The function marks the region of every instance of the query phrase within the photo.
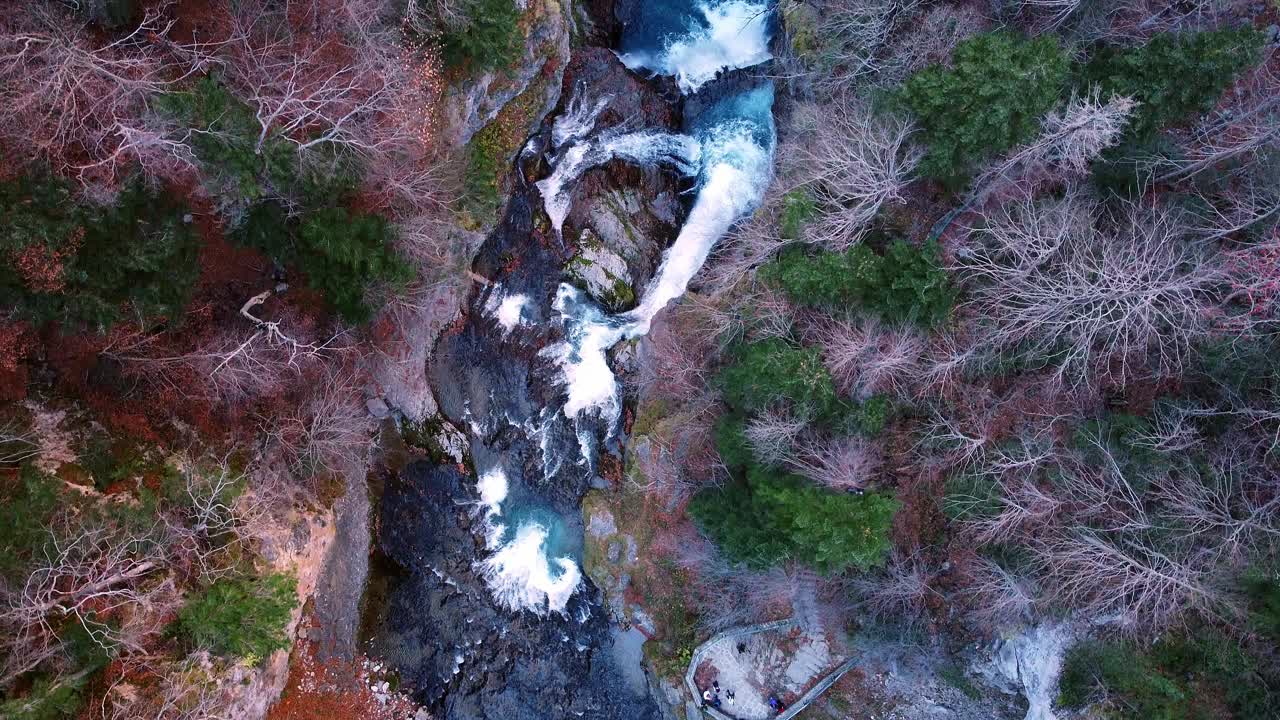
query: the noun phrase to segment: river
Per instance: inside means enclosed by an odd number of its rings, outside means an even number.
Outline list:
[[[472,297],[464,326],[439,341],[428,373],[445,417],[468,433],[474,479],[449,466],[412,465],[382,498],[379,546],[406,574],[391,594],[380,648],[417,690],[416,697],[450,720],[582,717],[639,720],[658,717],[653,701],[637,687],[633,652],[618,651],[601,596],[583,574],[581,498],[590,486],[601,486],[599,453],[620,454],[622,401],[609,356],[611,347],[646,333],[655,314],[683,293],[719,238],[758,205],[770,181],[775,140],[772,84],[763,79],[727,84],[716,77],[768,61],[773,10],[759,3],[664,0],[632,4],[614,52],[629,71],[679,89],[680,126],[647,127],[635,118],[605,124],[601,119],[626,98],[592,94],[591,86],[578,86],[526,145],[516,162],[515,185],[502,219],[476,256],[475,272],[495,280]],[[573,240],[562,236],[575,188],[587,172],[612,161],[660,172],[683,191],[683,220],[632,310],[611,314],[579,288],[561,280]]]

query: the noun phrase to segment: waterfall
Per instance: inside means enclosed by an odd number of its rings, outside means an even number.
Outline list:
[[[573,423],[588,471],[596,450],[594,428],[601,422],[614,433],[622,410],[617,384],[606,355],[616,343],[646,334],[655,315],[685,290],[721,236],[758,206],[771,179],[775,134],[772,116],[773,87],[768,84],[720,99],[686,121],[684,134],[648,129],[595,131],[595,125],[609,98],[587,99],[578,91],[552,126],[552,173],[536,184],[553,227],[559,232],[569,211],[571,186],[586,170],[619,158],[633,163],[666,165],[695,180],[696,197],[685,222],[634,310],[613,316],[568,283],[559,285],[553,306],[564,331],[564,340],[540,351],[558,366],[567,397],[562,408],[545,408],[534,433],[541,433],[544,473],[561,466],[545,456],[550,421],[561,416]],[[682,93],[692,94],[722,71],[752,66],[769,60],[770,7],[762,2],[658,0],[641,5],[642,18],[628,27],[619,56],[628,67],[676,77]],[[561,551],[559,518],[509,499],[507,477],[500,468],[491,468],[480,475],[479,488],[491,554],[476,564],[498,603],[510,609],[562,613],[582,581],[578,563]],[[501,297],[496,289],[486,308],[506,333],[520,323],[524,297]]]
[[[701,2],[685,13],[676,27],[659,31],[660,43],[655,47],[645,42],[654,39],[642,30],[635,42],[624,41],[624,51],[618,56],[628,68],[649,70],[658,74],[674,76],[682,92],[687,94],[695,91],[722,71],[750,67],[769,60],[769,7],[763,3],[730,0],[722,2]],[[662,26],[662,15],[669,15],[671,9],[666,2],[645,3],[644,11],[649,17],[641,18],[642,25]]]

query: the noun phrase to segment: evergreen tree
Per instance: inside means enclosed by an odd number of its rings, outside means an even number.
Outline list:
[[[0,186],[0,214],[7,220],[0,232],[0,251],[7,261],[0,268],[0,304],[15,308],[20,316],[37,324],[59,322],[69,326],[105,330],[126,314],[147,321],[180,318],[198,273],[196,239],[184,217],[185,210],[167,194],[151,192],[139,182],[130,183],[108,208],[76,203],[65,183],[48,177],[26,176]]]
[[[905,83],[899,97],[903,104],[914,113],[928,151],[919,168],[924,175],[943,181],[953,188],[960,187],[981,161],[1034,137],[1040,128],[1040,119],[1058,100],[1068,75],[1068,58],[1051,35],[1026,40],[1004,30],[970,37],[955,48],[952,67],[932,66],[916,73]]]

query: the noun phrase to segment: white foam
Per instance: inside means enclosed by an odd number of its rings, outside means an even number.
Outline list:
[[[504,334],[508,333],[518,325],[523,323],[522,315],[523,309],[529,302],[529,298],[522,294],[509,295],[503,290],[501,285],[496,285],[490,290],[490,294],[485,303],[485,312],[494,318],[503,329]]]
[[[705,181],[694,204],[675,242],[665,253],[657,274],[647,287],[638,306],[623,316],[628,321],[626,337],[636,337],[647,333],[653,317],[671,301],[684,293],[689,283],[705,261],[716,241],[728,231],[734,222],[748,213],[758,204],[769,176],[769,157],[764,149],[748,140],[733,143],[740,151],[752,156],[752,162],[741,165],[728,162],[716,162],[704,173]]]
[[[535,184],[541,193],[547,214],[557,232],[561,230],[571,204],[570,192],[574,182],[588,169],[602,165],[614,159],[621,159],[639,164],[661,164],[670,166],[687,175],[696,173],[700,150],[699,143],[689,136],[661,131],[643,131],[632,133],[606,132],[595,138],[575,142],[566,149],[556,163],[551,175]]]
[[[481,504],[485,506],[488,511],[495,514],[499,514],[501,504],[506,498],[509,491],[509,483],[505,472],[500,468],[492,468],[481,474],[477,482],[477,487],[480,497]]]
[[[644,68],[660,74],[674,76],[682,92],[687,94],[695,91],[722,70],[750,67],[770,60],[767,4],[730,0],[726,2],[699,4],[698,8],[706,22],[705,27],[700,24],[692,24],[687,33],[673,40],[660,55],[642,52],[625,53],[619,57],[627,67],[633,69]]]
[[[752,211],[759,203],[771,178],[771,156],[769,150],[759,144],[750,121],[732,121],[716,127],[703,140],[699,155],[706,164],[698,197],[673,245],[665,252],[661,265],[636,308],[616,318],[605,317],[596,306],[584,302],[580,291],[565,283],[559,287],[553,308],[560,313],[567,339],[542,351],[561,366],[568,396],[563,413],[572,419],[590,411],[596,413],[612,428],[621,414],[616,381],[607,361],[607,351],[619,341],[646,334],[654,316],[672,300],[683,293],[716,242],[735,221]]]
[[[561,283],[552,307],[561,314],[566,334],[565,341],[547,347],[541,352],[555,361],[562,370],[568,396],[562,412],[568,417],[573,418],[589,411],[595,412],[611,424],[616,420],[620,412],[615,379],[606,359],[606,351],[624,337],[623,328],[606,318],[595,306],[585,303],[581,292],[573,286]]]
[[[581,573],[573,559],[566,557],[548,559],[545,549],[548,533],[541,524],[527,523],[519,527],[514,538],[477,565],[498,604],[510,610],[529,610],[542,615],[548,611],[563,613],[570,598],[581,584]]]
[[[510,332],[517,325],[522,323],[522,311],[528,300],[526,295],[512,295],[503,299],[496,312],[496,319],[506,332]]]
[[[501,516],[501,504],[506,499],[509,489],[508,479],[501,468],[493,468],[481,474],[477,482],[477,489],[480,496],[480,505],[484,513],[483,527],[485,532],[486,546],[493,550],[501,545],[507,527],[497,519]]]
[[[613,95],[606,95],[599,98],[594,105],[589,108],[583,103],[582,84],[568,104],[565,112],[554,120],[552,131],[552,148],[559,148],[573,141],[587,136],[594,127],[599,116],[612,99]]]

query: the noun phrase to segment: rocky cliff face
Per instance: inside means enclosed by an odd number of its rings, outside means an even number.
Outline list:
[[[445,126],[450,133],[447,139],[452,146],[462,147],[485,125],[495,119],[501,109],[518,96],[535,86],[548,61],[569,56],[572,22],[564,5],[556,0],[525,0],[521,5],[525,10],[522,26],[526,28],[523,57],[514,66],[494,69],[456,83],[447,90],[445,98]],[[544,114],[556,100],[556,84],[551,82],[541,94],[539,103]]]
[[[632,307],[642,283],[654,274],[661,251],[678,234],[680,222],[687,210],[680,197],[681,181],[670,171],[654,165],[640,167],[616,160],[585,172],[571,191],[572,203],[562,231],[566,242],[577,247],[577,254],[569,261],[569,278],[613,312]],[[672,79],[643,80],[626,71],[612,51],[593,46],[576,53],[566,72],[564,91],[566,100],[579,96],[610,99],[598,120],[599,128],[648,128],[678,131],[680,122],[680,97]]]

